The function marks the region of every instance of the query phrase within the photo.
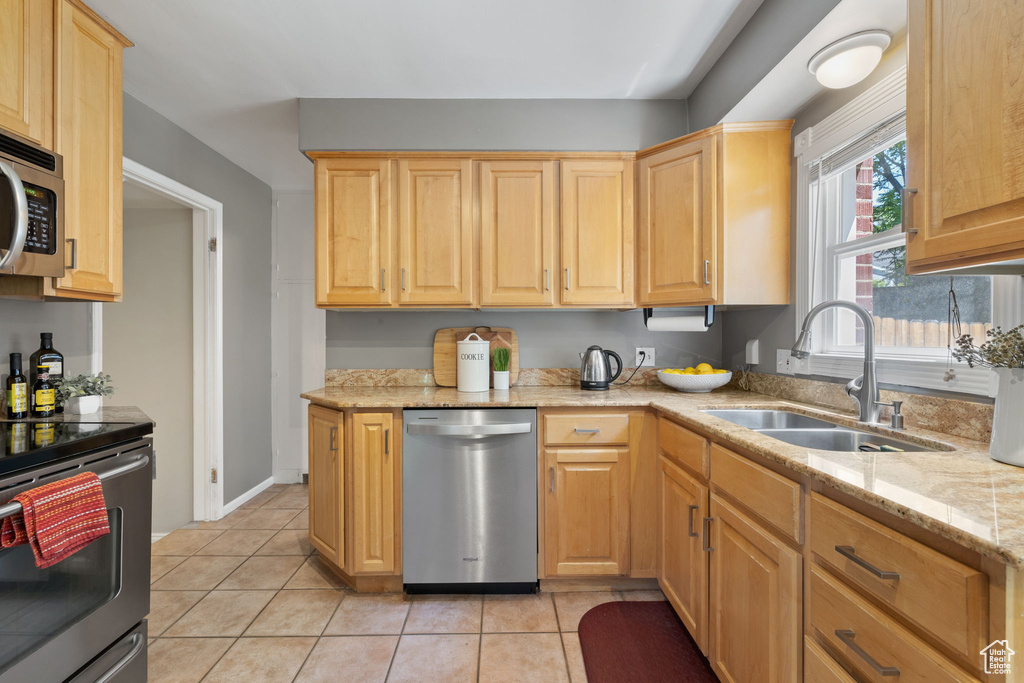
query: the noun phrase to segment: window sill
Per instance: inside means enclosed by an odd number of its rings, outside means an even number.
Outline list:
[[[948,382],[943,379],[947,368],[946,359],[911,359],[876,356],[876,366],[879,383],[991,397],[995,396],[994,373],[988,368],[969,368],[965,363],[953,362],[956,378]],[[805,364],[805,371],[796,375],[816,375],[828,377],[851,379],[861,374],[863,370],[863,356],[829,353],[815,353]]]

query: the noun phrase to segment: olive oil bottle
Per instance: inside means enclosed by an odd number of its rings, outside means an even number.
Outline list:
[[[29,407],[28,380],[22,372],[22,355],[18,353],[10,353],[10,373],[6,381],[7,399],[7,418],[12,419],[24,419],[29,417]]]
[[[36,368],[41,365],[47,366],[51,385],[64,377],[64,356],[53,347],[52,333],[45,332],[40,334],[40,348],[31,355],[29,369],[29,384],[34,386],[37,378]],[[55,406],[57,413],[63,413],[63,405]]]
[[[36,368],[36,380],[33,386],[33,397],[32,416],[36,418],[50,417],[54,415],[55,411],[55,387],[50,381],[47,365],[40,364]]]

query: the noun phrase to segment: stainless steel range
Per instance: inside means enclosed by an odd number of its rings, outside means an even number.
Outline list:
[[[100,423],[24,421],[0,423],[0,519],[20,511],[20,505],[11,499],[26,490],[84,472],[95,472],[102,481],[111,533],[98,539],[74,555],[46,569],[38,569],[28,545],[0,550],[0,683],[75,681],[133,683],[146,680],[146,616],[149,610],[149,589],[152,489],[152,441],[144,436],[152,432],[152,422]]]

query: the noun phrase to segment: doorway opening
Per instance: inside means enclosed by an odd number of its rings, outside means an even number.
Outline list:
[[[222,203],[129,159],[124,159],[124,299],[118,304],[92,304],[92,371],[111,372],[121,394],[155,418],[156,478],[154,485],[154,537],[179,527],[182,516],[199,521],[220,519],[225,513],[223,497],[223,366]],[[164,509],[158,511],[156,503],[162,500]],[[117,384],[120,377],[126,391]]]

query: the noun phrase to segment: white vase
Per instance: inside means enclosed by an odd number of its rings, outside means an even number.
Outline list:
[[[1024,368],[996,368],[998,383],[990,445],[990,455],[995,460],[1024,468],[1024,392]]]
[[[85,415],[94,413],[98,411],[102,404],[102,396],[79,396],[70,398],[64,405],[65,413],[73,415]]]
[[[499,371],[495,370],[493,373],[493,389],[496,391],[508,391],[510,384],[510,371]]]

